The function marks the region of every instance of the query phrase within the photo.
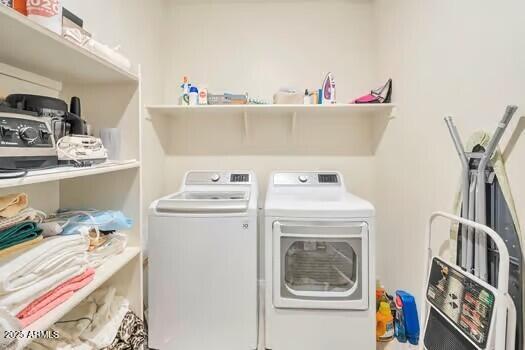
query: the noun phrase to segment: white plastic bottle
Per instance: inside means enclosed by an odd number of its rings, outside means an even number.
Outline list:
[[[59,0],[27,0],[27,16],[35,22],[60,35],[62,35],[62,6]]]
[[[207,86],[206,88],[205,86],[201,88],[199,92],[198,103],[200,105],[206,105],[208,104],[207,100],[208,94]]]
[[[193,106],[198,105],[199,92],[198,91],[197,87],[193,86],[190,87],[189,96],[189,105]]]
[[[311,97],[309,93],[308,89],[306,89],[305,92],[303,100],[303,104],[307,105],[311,104]]]

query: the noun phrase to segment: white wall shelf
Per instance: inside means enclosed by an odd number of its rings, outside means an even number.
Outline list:
[[[30,171],[25,177],[10,179],[0,179],[0,188],[6,188],[46,182],[57,181],[65,179],[69,179],[86,176],[102,174],[136,168],[140,168],[140,162],[135,160],[131,160],[126,162],[112,162],[110,161],[102,164],[84,168],[68,167],[63,169],[59,168],[55,168],[46,170],[38,170]]]
[[[138,81],[137,75],[127,71],[75,44],[68,41],[59,35],[43,27],[12,9],[5,6],[0,6],[0,56],[0,61],[7,64],[65,83],[108,83],[123,82],[134,83]]]
[[[137,247],[128,247],[120,254],[112,257],[96,270],[94,278],[89,284],[76,292],[66,301],[23,330],[24,332],[39,331],[46,330],[63,317],[67,313],[108,280],[123,267],[140,254],[140,249]],[[17,343],[17,349],[22,349],[32,341],[32,337],[24,337]]]
[[[396,104],[332,104],[328,105],[281,104],[271,104],[265,105],[249,104],[247,105],[201,105],[193,106],[171,105],[150,105],[146,106],[151,118],[156,115],[173,116],[188,116],[198,114],[223,112],[222,113],[297,113],[297,116],[308,113],[323,113],[324,116],[329,113],[354,115],[359,114],[379,114],[395,118]]]
[[[294,135],[297,127],[297,118],[303,116],[316,116],[325,117],[329,116],[348,117],[379,117],[385,117],[387,120],[395,118],[397,110],[396,104],[314,104],[310,105],[298,104],[265,104],[229,105],[198,105],[194,106],[172,105],[150,105],[146,106],[148,113],[147,119],[150,120],[156,116],[167,117],[191,117],[223,115],[240,115],[243,119],[244,138],[248,138],[249,132],[249,119],[250,115],[264,116],[265,115],[283,115],[291,118],[290,129],[291,134]]]

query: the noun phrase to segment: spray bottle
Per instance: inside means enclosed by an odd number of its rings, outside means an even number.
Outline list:
[[[188,78],[189,77],[185,76],[183,78],[183,84],[179,87],[181,87],[181,94],[179,97],[179,104],[182,105],[189,105],[189,95],[191,84],[188,83]]]

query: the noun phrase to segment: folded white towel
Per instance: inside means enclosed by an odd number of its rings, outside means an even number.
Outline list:
[[[92,38],[90,38],[85,45],[86,48],[95,54],[126,70],[131,69],[131,63],[129,59],[114,49],[107,46],[99,42]]]
[[[76,273],[78,274],[79,270],[73,268],[83,264],[87,259],[87,252],[89,245],[89,238],[81,235],[73,235],[71,236],[62,236],[49,238],[33,248],[19,253],[12,257],[5,258],[0,261],[0,296],[27,288],[35,285],[39,282],[46,280],[54,275],[61,274],[71,270],[71,277]]]
[[[16,315],[26,307],[33,301],[62,284],[71,278],[82,273],[87,267],[87,258],[76,260],[76,264],[45,279],[41,280],[30,286],[20,290],[0,296],[0,307],[2,307],[9,311],[12,315]]]
[[[26,307],[34,300],[73,277],[83,272],[87,267],[88,262],[87,249],[89,245],[89,239],[84,236],[76,235],[71,236],[56,237],[44,240],[41,244],[14,257],[5,261],[0,261],[0,307],[15,315]]]

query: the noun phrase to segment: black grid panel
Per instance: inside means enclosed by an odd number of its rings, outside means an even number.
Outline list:
[[[429,318],[425,333],[424,344],[428,350],[477,350],[474,346],[442,316],[432,307],[429,314]]]

